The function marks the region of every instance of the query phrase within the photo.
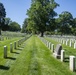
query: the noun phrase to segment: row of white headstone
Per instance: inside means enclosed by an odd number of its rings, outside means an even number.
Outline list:
[[[26,39],[27,38],[23,38],[17,41],[19,42],[16,42],[15,40],[14,44],[14,48],[12,43],[10,43],[10,53],[14,52],[13,51],[13,47],[14,49],[18,49],[16,48],[19,47]],[[4,56],[2,57],[7,58],[7,50],[8,52],[7,46],[4,46]]]
[[[74,39],[67,39],[55,38],[50,38],[56,41],[66,45],[66,46],[73,47],[75,50],[76,48],[76,40]]]
[[[7,40],[13,37],[0,37],[0,41],[4,41],[6,39]]]
[[[69,56],[69,67],[71,71],[75,71],[75,56]],[[55,51],[54,47],[54,43],[53,45],[52,43],[48,41],[43,38],[40,37],[40,39],[41,39],[44,44],[45,42],[45,44],[48,48],[52,50],[53,53],[55,53],[54,49]],[[61,50],[61,55],[60,56],[61,62],[64,62],[65,60],[65,50]]]

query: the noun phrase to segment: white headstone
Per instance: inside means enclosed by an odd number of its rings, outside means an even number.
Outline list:
[[[70,43],[69,46],[72,47],[72,43],[70,39]]]
[[[47,40],[47,47],[49,47],[49,42]]]
[[[54,51],[54,44],[51,44],[51,49],[53,53]]]
[[[10,44],[10,51],[12,54],[13,50],[13,46],[11,42]]]
[[[69,63],[70,69],[71,71],[75,71],[75,56],[70,56],[70,60]]]
[[[65,42],[65,40],[63,40],[63,45]]]
[[[14,43],[14,49],[16,49],[16,40]]]
[[[7,58],[7,46],[4,46],[4,58]]]
[[[61,50],[61,61],[63,62],[65,58],[65,51],[63,50]]]
[[[68,40],[66,40],[66,45],[68,45]]]
[[[49,49],[51,49],[51,42],[49,42]]]
[[[76,44],[76,39],[75,42]]]
[[[76,49],[76,43],[74,43],[74,49]]]
[[[63,40],[61,38],[61,43],[63,43]]]

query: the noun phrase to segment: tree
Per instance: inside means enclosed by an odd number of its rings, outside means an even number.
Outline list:
[[[27,29],[30,34],[32,32],[34,34],[37,32],[38,28],[37,24],[34,22],[35,21],[29,18],[28,21]]]
[[[54,28],[52,25],[52,24],[54,21],[54,17],[58,15],[57,14],[54,10],[57,6],[60,6],[53,0],[32,0],[32,3],[30,8],[27,12],[27,14],[29,17],[28,24],[29,22],[28,26],[28,30],[29,29],[35,32],[38,31],[42,34],[41,35],[42,37],[44,33],[47,29],[48,31],[49,26],[51,30],[52,29]]]
[[[70,34],[71,32],[71,23],[73,19],[73,17],[71,13],[67,11],[65,11],[60,14],[58,19],[57,20],[58,25],[58,29],[61,33],[62,31],[62,34]]]
[[[4,19],[6,15],[5,9],[3,4],[1,2],[0,5],[0,36],[1,34],[1,30],[3,27],[4,24],[5,26],[5,19]]]
[[[26,18],[23,23],[21,31],[23,33],[27,32],[27,28],[28,22],[28,18]]]
[[[71,26],[72,30],[72,34],[75,35],[76,35],[76,18],[74,18],[72,22],[71,21],[72,24],[72,28]]]
[[[9,25],[9,31],[20,31],[21,30],[20,25],[16,22],[11,22]]]
[[[4,31],[9,30],[9,26],[11,22],[12,22],[10,18],[5,18],[5,23],[6,24],[2,25],[2,30]]]

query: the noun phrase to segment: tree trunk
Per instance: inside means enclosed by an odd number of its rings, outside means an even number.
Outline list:
[[[44,35],[44,32],[41,32],[41,37],[45,36]]]
[[[1,27],[0,29],[0,36],[1,34]]]

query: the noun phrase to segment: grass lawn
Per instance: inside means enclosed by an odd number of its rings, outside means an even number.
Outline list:
[[[59,42],[55,41],[48,37],[44,38],[49,41],[53,44],[54,44],[55,48],[57,44],[61,44],[63,46],[61,47],[65,50],[65,54],[68,56],[71,55],[75,55],[76,57],[76,49],[75,49],[72,47],[67,46],[64,44],[62,44]]]
[[[23,37],[19,37],[17,38],[13,38],[8,40],[2,41],[0,41],[0,70],[8,68],[6,67],[3,66],[5,65],[6,66],[8,64],[9,66],[9,63],[6,62],[8,62],[8,59],[13,59],[12,56],[13,56],[15,51],[17,50],[13,49],[14,52],[12,53],[10,53],[10,43],[14,44],[14,41],[17,41],[21,39]],[[6,59],[3,58],[4,53],[3,55],[4,50],[4,46],[6,45],[8,50],[7,55],[8,53],[8,58]],[[0,72],[0,74],[1,74],[1,73]]]
[[[34,36],[33,36],[30,38],[22,44],[23,45],[18,48],[24,48],[21,50],[19,50],[15,51],[20,53],[18,54],[14,54],[12,57],[12,59],[6,59],[4,60],[9,60],[7,61],[3,64],[3,68],[0,67],[0,75],[76,75],[76,73],[74,72],[72,72],[70,71],[68,66],[58,60],[53,57],[51,52],[41,41],[38,37]]]

